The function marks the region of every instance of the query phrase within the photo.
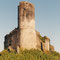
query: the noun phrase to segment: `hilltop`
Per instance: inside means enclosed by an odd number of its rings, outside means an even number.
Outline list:
[[[0,54],[0,60],[60,60],[60,54],[59,53],[54,51],[55,52],[49,52],[45,53],[40,50],[36,50],[30,49],[32,50],[24,50],[23,52],[21,49],[19,54],[15,52],[12,51],[8,52],[7,50],[2,51]]]

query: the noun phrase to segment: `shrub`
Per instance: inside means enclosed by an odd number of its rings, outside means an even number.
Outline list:
[[[35,50],[31,49],[32,50],[28,50],[24,49],[26,50],[20,50],[20,53],[19,54],[15,52],[9,52],[6,50],[5,50],[0,53],[1,55],[0,56],[0,60],[59,60],[60,56],[60,54],[56,52],[53,52],[45,53],[39,50]]]

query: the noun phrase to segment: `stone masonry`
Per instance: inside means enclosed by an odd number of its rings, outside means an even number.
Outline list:
[[[34,5],[30,3],[26,2],[20,2],[19,7],[19,12],[17,13],[19,13],[18,17],[19,21],[19,28],[20,32],[19,30],[20,36],[20,47],[24,49],[24,48],[28,49],[35,48],[36,50],[36,45],[37,45],[36,41],[36,37],[35,26],[35,14],[34,9],[35,11],[34,6]]]
[[[19,3],[18,10],[18,27],[16,28],[8,34],[5,36],[4,47],[4,49],[7,49],[12,50],[12,49],[18,52],[19,52],[19,48],[25,49],[29,49],[27,50],[32,49],[41,49],[43,51],[48,50],[46,51],[51,51],[49,50],[54,51],[54,47],[51,45],[50,44],[50,40],[47,36],[44,43],[40,38],[40,33],[39,32],[35,30],[35,9],[33,4],[28,2],[23,1]]]

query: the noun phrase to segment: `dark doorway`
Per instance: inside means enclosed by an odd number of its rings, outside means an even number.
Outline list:
[[[41,49],[43,52],[43,45],[41,41]]]

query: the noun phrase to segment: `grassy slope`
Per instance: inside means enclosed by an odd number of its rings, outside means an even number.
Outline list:
[[[38,50],[32,50],[34,49],[30,50],[24,50],[23,52],[21,49],[19,54],[15,52],[11,51],[13,52],[7,52],[9,51],[5,50],[0,53],[0,60],[56,60],[60,60],[59,58],[60,56],[60,54],[56,52],[44,53],[43,52]]]

